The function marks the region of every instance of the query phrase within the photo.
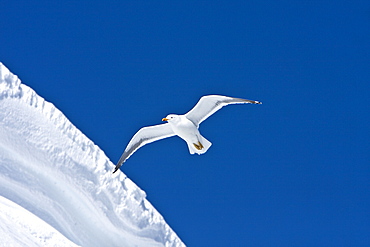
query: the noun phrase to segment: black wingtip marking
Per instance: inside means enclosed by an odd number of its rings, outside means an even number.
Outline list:
[[[117,171],[119,170],[120,166],[116,166],[114,172],[113,170],[113,174]]]

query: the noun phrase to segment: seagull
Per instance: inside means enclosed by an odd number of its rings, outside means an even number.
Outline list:
[[[133,136],[123,153],[115,167],[114,173],[118,170],[127,159],[137,150],[141,147],[149,143],[177,135],[187,143],[190,154],[194,154],[196,153],[199,155],[205,153],[210,147],[212,143],[202,136],[198,130],[201,123],[224,106],[231,104],[243,104],[247,103],[256,104],[262,104],[262,102],[219,95],[208,95],[200,98],[197,104],[190,111],[183,115],[170,114],[161,120],[167,123],[151,126],[143,127]]]

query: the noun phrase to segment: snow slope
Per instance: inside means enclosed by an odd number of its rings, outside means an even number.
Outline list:
[[[0,196],[0,240],[1,238],[0,246],[5,246],[9,247],[14,246],[26,246],[28,247],[37,246],[72,247],[76,247],[77,246],[45,222],[25,209],[5,198]]]
[[[85,246],[185,246],[166,223],[163,218],[146,199],[146,194],[121,172],[113,176],[112,171],[114,166],[100,149],[80,131],[52,104],[46,101],[27,86],[21,83],[17,76],[13,74],[0,62],[0,197],[0,220],[0,236],[15,234],[6,241],[17,241],[23,228],[35,239],[34,246],[59,246],[72,246],[76,245]],[[23,217],[18,217],[12,213],[28,215],[22,223]],[[38,217],[32,225],[28,219]],[[19,231],[14,230],[21,225],[25,226]],[[31,237],[27,237],[26,241],[32,241]]]

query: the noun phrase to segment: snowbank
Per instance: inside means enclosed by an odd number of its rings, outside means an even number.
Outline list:
[[[13,75],[4,65],[0,63],[0,195],[14,202],[38,217],[49,225],[50,229],[55,229],[75,244],[83,246],[185,246],[166,223],[163,218],[146,199],[146,194],[121,172],[114,176],[112,174],[113,165],[106,156],[103,151],[90,140],[70,122],[55,106],[36,94],[32,89],[21,83],[17,76]],[[10,205],[7,201],[6,208]],[[39,233],[39,228],[34,230]]]

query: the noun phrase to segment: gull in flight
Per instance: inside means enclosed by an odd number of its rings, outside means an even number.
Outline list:
[[[192,154],[196,153],[200,155],[206,152],[212,144],[212,143],[203,137],[198,130],[200,124],[209,117],[224,106],[231,104],[243,104],[247,103],[258,104],[262,104],[262,102],[251,100],[237,98],[218,95],[209,95],[201,97],[196,106],[187,113],[183,115],[170,114],[161,120],[163,121],[167,121],[167,123],[151,126],[141,128],[131,139],[115,167],[114,173],[118,170],[127,159],[138,149],[146,144],[176,135],[183,139],[187,143],[190,153]]]

